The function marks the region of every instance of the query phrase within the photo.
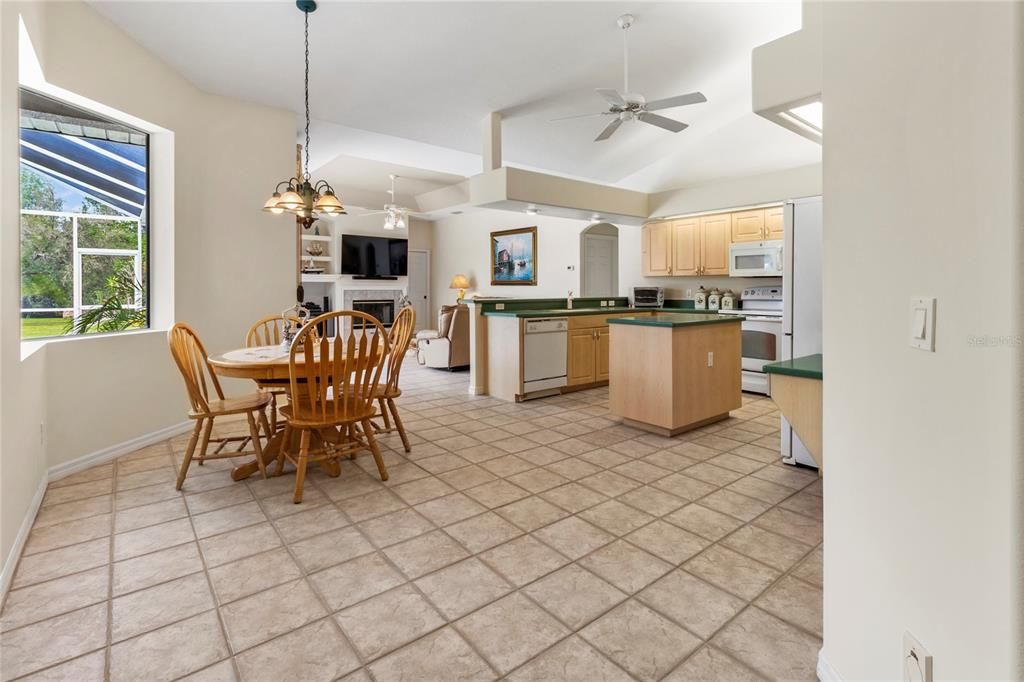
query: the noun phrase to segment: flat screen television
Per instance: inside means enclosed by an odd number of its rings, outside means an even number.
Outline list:
[[[341,235],[341,273],[345,275],[354,275],[369,278],[407,276],[408,258],[408,240],[404,239],[355,235]]]

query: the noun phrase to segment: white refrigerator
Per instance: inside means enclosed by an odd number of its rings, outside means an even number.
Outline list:
[[[782,361],[822,352],[822,310],[823,288],[822,272],[823,250],[823,227],[822,198],[818,196],[787,201],[785,207],[785,228],[783,289],[784,295],[783,318]],[[818,467],[815,460],[784,417],[781,417],[781,452],[784,462]]]

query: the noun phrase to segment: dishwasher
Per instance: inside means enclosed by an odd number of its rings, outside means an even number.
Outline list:
[[[567,318],[526,319],[524,331],[523,393],[525,398],[542,397],[536,393],[547,395],[558,393],[557,389],[567,384]]]

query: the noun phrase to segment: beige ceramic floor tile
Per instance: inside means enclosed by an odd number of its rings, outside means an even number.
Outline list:
[[[545,492],[539,495],[544,499],[572,513],[577,513],[583,510],[594,506],[608,499],[607,496],[575,483],[570,483]]]
[[[513,588],[508,582],[476,558],[470,558],[442,569],[416,581],[416,584],[447,619],[454,620],[508,593]]]
[[[663,682],[692,682],[696,680],[721,680],[731,682],[766,682],[766,678],[712,646],[706,645],[693,654],[668,676],[664,678]]]
[[[89,569],[109,563],[110,551],[110,538],[105,537],[99,539],[50,551],[21,557],[11,587],[15,589],[67,575],[71,573]]]
[[[247,681],[284,682],[330,682],[359,667],[359,660],[337,628],[328,618],[298,629],[279,638],[248,650],[239,655],[236,660],[243,679]]]
[[[794,493],[791,489],[753,476],[749,476],[730,484],[728,488],[733,491],[762,501],[769,504],[777,504]]]
[[[467,557],[469,553],[454,540],[439,530],[390,547],[383,551],[409,579],[414,579]]]
[[[579,513],[579,517],[615,535],[624,535],[654,520],[653,516],[615,500],[609,500]]]
[[[512,673],[508,678],[510,682],[550,682],[558,679],[567,682],[628,682],[632,680],[630,676],[588,644],[578,637],[574,636],[565,640]]]
[[[708,583],[680,570],[676,570],[659,580],[637,595],[638,600],[673,620],[690,631],[705,639],[711,636],[746,605],[745,601],[721,590]]]
[[[111,533],[111,514],[107,513],[35,529],[30,533],[23,552],[27,556],[84,542],[107,536]]]
[[[755,602],[759,607],[776,616],[821,637],[822,633],[822,590],[789,576],[784,576]]]
[[[313,572],[374,551],[374,548],[354,526],[329,532],[291,544],[291,549],[298,561],[307,572]]]
[[[678,565],[700,552],[709,545],[710,541],[688,532],[662,520],[658,520],[627,535],[623,538],[673,565]]]
[[[616,499],[621,502],[652,515],[658,517],[665,515],[683,506],[687,501],[648,485],[625,493]]]
[[[304,580],[292,581],[227,605],[220,609],[231,647],[236,653],[323,617],[326,613],[312,590]]]
[[[231,531],[265,522],[267,518],[257,502],[253,501],[236,505],[197,515],[192,518],[197,536],[201,539],[226,532]]]
[[[770,508],[770,505],[759,500],[739,494],[727,489],[722,489],[710,494],[699,501],[701,505],[729,515],[745,522],[751,521]]]
[[[429,682],[439,680],[450,682],[487,682],[498,678],[484,660],[480,658],[459,634],[451,628],[445,628],[421,639],[371,664],[369,668],[377,682]]]
[[[191,514],[196,515],[226,507],[250,501],[255,498],[249,488],[243,485],[236,485],[183,496]]]
[[[821,640],[794,627],[754,607],[750,607],[740,615],[714,638],[713,643],[764,675],[772,678],[791,680],[811,680],[816,678],[816,667],[817,653],[821,645]]]
[[[264,523],[204,539],[198,542],[208,567],[213,567],[268,550],[281,545],[281,541],[277,533],[269,523]]]
[[[755,526],[745,526],[724,539],[721,544],[783,571],[790,568],[811,551],[811,547],[795,540],[761,529]]]
[[[195,537],[190,520],[186,518],[173,521],[162,524],[115,535],[113,553],[115,561],[121,560],[181,544],[194,541]]]
[[[211,611],[113,645],[110,654],[110,682],[141,680],[158,681],[171,680],[204,667],[229,655],[215,611]]]
[[[54,505],[40,509],[35,522],[33,528],[41,528],[67,521],[71,521],[111,512],[113,503],[113,496],[108,494]]]
[[[10,591],[7,596],[0,621],[0,631],[6,631],[40,621],[99,602],[105,602],[108,594],[109,569],[106,565],[97,568],[43,583]]]
[[[196,542],[191,542],[186,544],[180,545],[115,563],[113,567],[113,581],[112,594],[116,597],[201,571],[203,567]]]
[[[792,575],[802,579],[807,582],[820,588],[823,586],[822,549],[819,547],[793,569]]]
[[[359,528],[368,539],[378,547],[385,547],[418,536],[435,529],[435,525],[412,508],[407,508],[360,523]]]
[[[480,466],[476,465],[470,465],[440,474],[438,477],[457,490],[462,490],[495,480],[496,476]]]
[[[106,666],[106,651],[100,650],[41,671],[20,679],[19,682],[74,682],[90,680],[103,680]]]
[[[309,579],[314,588],[320,593],[332,611],[347,607],[406,582],[405,578],[387,562],[381,554],[377,553],[366,555],[310,575]]]
[[[597,550],[591,554],[578,560],[581,565],[628,594],[632,594],[640,590],[672,569],[672,565],[637,547],[622,540],[618,540]]]
[[[239,679],[235,672],[231,659],[227,659],[207,667],[180,679],[180,682],[235,682]]]
[[[444,527],[484,512],[488,509],[461,493],[455,493],[420,504],[415,507],[417,511],[437,525]]]
[[[748,600],[754,598],[779,577],[780,572],[748,557],[716,544],[692,559],[683,566],[686,570],[731,593]]]
[[[339,529],[349,525],[347,517],[333,505],[324,505],[303,510],[297,513],[275,519],[274,524],[284,540],[289,543],[326,532]]]
[[[557,569],[569,562],[567,558],[531,536],[524,536],[479,554],[481,559],[517,586],[521,586]]]
[[[279,548],[270,551],[211,569],[209,575],[218,603],[223,604],[260,592],[270,587],[299,578],[302,574],[301,570],[284,548]]]
[[[657,680],[668,673],[687,655],[699,646],[700,640],[662,616],[631,599],[589,625],[580,632],[583,638],[642,681]]]
[[[123,532],[151,525],[155,525],[187,516],[188,512],[182,498],[174,498],[164,501],[119,511],[115,515],[115,532]]]
[[[494,510],[498,515],[514,524],[526,532],[530,532],[564,518],[570,515],[565,511],[535,495]]]
[[[592,573],[574,564],[571,564],[525,587],[523,592],[574,631],[579,629],[611,608],[626,599],[627,595]]]
[[[516,537],[522,533],[520,529],[491,511],[446,527],[444,531],[464,545],[471,553],[478,553]]]
[[[116,598],[112,602],[112,641],[117,642],[213,608],[214,603],[205,574],[198,573]]]
[[[815,546],[821,543],[823,536],[823,526],[822,521],[776,507],[768,511],[756,520],[754,525],[794,539],[809,545]]]
[[[334,617],[364,660],[371,660],[390,652],[435,629],[442,627],[446,621],[416,589],[407,584],[381,594],[341,611]]]
[[[665,520],[693,533],[713,541],[718,540],[742,526],[742,522],[732,517],[697,504],[691,504],[665,516]]]
[[[106,642],[107,620],[107,604],[99,604],[5,633],[0,642],[0,673],[4,679],[12,679],[51,665],[74,658],[103,646]]]
[[[569,631],[551,616],[516,592],[456,622],[456,629],[497,669],[504,675],[567,635]]]
[[[492,509],[510,503],[528,496],[527,491],[513,484],[503,480],[496,480],[463,491],[482,505]]]
[[[404,501],[411,506],[454,492],[453,488],[437,477],[431,476],[397,486],[392,490]]]
[[[575,560],[614,540],[614,536],[577,517],[571,517],[536,531],[533,535],[569,558]]]

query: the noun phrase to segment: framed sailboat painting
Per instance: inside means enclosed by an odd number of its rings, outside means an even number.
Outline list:
[[[491,285],[537,285],[537,226],[491,232]]]

